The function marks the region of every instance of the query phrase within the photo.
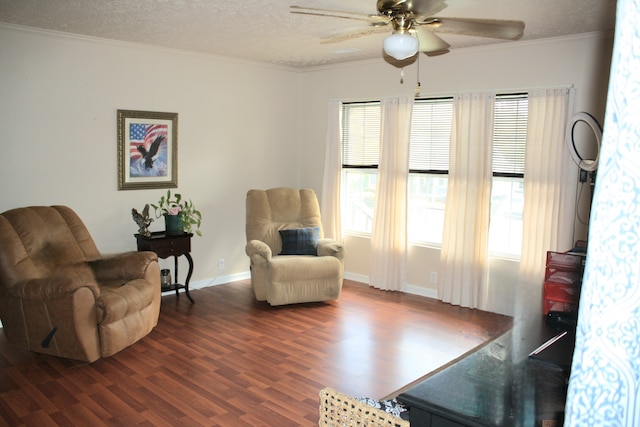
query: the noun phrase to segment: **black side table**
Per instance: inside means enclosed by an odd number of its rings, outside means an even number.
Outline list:
[[[194,235],[190,233],[185,233],[173,235],[162,232],[153,232],[150,237],[145,237],[139,234],[135,234],[137,241],[137,251],[152,251],[156,253],[159,258],[167,258],[170,256],[174,256],[174,283],[168,287],[163,287],[162,292],[175,291],[177,297],[179,297],[179,289],[185,289],[186,295],[193,304],[194,301],[189,292],[189,282],[193,272],[193,260],[190,254],[191,248],[191,237]],[[189,268],[184,285],[177,282],[178,274],[178,257],[183,255],[187,258]]]

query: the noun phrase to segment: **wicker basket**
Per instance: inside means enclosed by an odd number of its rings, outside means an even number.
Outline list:
[[[375,408],[367,404],[327,387],[320,391],[320,405],[319,409],[320,415],[319,426],[341,427],[345,426],[372,427],[406,427],[411,426],[409,422],[386,412]]]

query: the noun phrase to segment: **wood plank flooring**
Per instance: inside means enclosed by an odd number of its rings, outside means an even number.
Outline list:
[[[192,291],[196,303],[191,305],[185,295],[165,294],[158,326],[140,342],[111,357],[88,364],[22,351],[9,346],[0,333],[0,426],[278,426],[313,426],[318,424],[318,391],[328,385],[349,395],[379,398],[392,396],[401,388],[506,330],[512,321],[507,317],[453,306],[430,299],[401,293],[380,291],[346,279],[340,299],[332,302],[273,307],[254,299],[249,281],[241,281]]]

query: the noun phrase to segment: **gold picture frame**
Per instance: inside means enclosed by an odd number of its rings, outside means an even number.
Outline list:
[[[177,144],[178,140],[178,113],[173,113],[127,110],[117,110],[118,154],[118,190],[177,188],[178,180]]]

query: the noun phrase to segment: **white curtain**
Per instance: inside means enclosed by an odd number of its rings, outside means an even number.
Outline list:
[[[324,235],[338,241],[342,241],[340,202],[341,167],[342,167],[340,146],[341,136],[341,115],[342,103],[339,101],[330,101],[328,107],[328,116],[324,172],[321,202],[321,213]]]
[[[523,242],[520,264],[520,279],[515,314],[524,318],[538,315],[542,310],[542,291],[547,250],[566,251],[572,247],[575,189],[577,178],[577,167],[570,159],[570,155],[565,144],[566,130],[573,90],[567,88],[557,89],[536,90],[529,93],[529,111],[524,181]]]
[[[378,169],[376,197],[371,240],[371,268],[369,277],[371,286],[386,290],[402,290],[406,282],[407,246],[407,184],[409,168],[409,146],[412,111],[414,101],[412,97],[382,99],[381,103],[382,111],[382,120],[380,150],[380,159]]]
[[[640,18],[640,2],[631,0],[618,0],[616,30],[602,146],[592,212],[586,270],[581,295],[575,348],[568,391],[565,422],[565,426],[607,426],[634,427],[640,425],[640,169],[640,121],[638,117],[640,93],[637,88],[640,81],[640,34],[637,29]]]
[[[465,307],[484,309],[486,305],[488,260],[488,242],[492,173],[491,160],[492,154],[494,105],[495,95],[486,93],[460,94],[454,97],[450,155],[449,174],[441,255],[441,278],[438,284],[438,297],[446,302]]]

